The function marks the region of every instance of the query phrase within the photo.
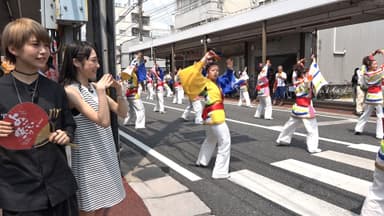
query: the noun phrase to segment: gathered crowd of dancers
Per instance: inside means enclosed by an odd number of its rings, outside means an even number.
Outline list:
[[[165,76],[162,69],[156,65],[148,71],[145,68],[145,61],[141,53],[137,54],[130,67],[122,71],[123,85],[127,87],[126,95],[131,109],[130,114],[124,121],[124,125],[130,125],[129,120],[136,119],[135,128],[145,128],[145,114],[144,107],[139,95],[146,88],[148,100],[155,100],[156,104],[154,111],[164,114],[164,97],[173,97],[173,103],[182,104],[185,94],[188,100],[187,105],[181,117],[187,121],[191,112],[194,111],[194,123],[207,125],[205,139],[202,144],[196,162],[196,166],[207,167],[217,145],[216,159],[211,178],[230,178],[229,170],[231,138],[228,126],[225,122],[224,96],[229,93],[238,91],[239,95],[238,105],[242,106],[245,101],[245,106],[252,107],[250,98],[248,81],[249,77],[246,69],[235,74],[233,61],[230,57],[225,60],[226,70],[221,76],[219,70],[218,57],[214,51],[208,51],[201,60],[186,68],[176,70],[173,77],[168,72]],[[305,68],[305,59],[300,59],[293,67],[293,71],[291,76],[295,102],[292,107],[289,119],[284,125],[276,141],[277,145],[289,145],[296,128],[302,123],[307,133],[306,137],[307,151],[311,153],[317,153],[322,151],[319,147],[319,135],[315,109],[312,100],[323,86],[328,84],[322,75],[314,55],[312,55],[310,66]],[[355,135],[361,134],[374,108],[377,116],[376,130],[376,138],[383,141],[383,96],[382,87],[384,83],[384,65],[378,66],[374,56],[378,54],[384,54],[384,50],[377,50],[363,58],[362,65],[357,72],[360,92],[362,92],[364,100],[364,111],[361,115],[355,127]],[[260,65],[260,70],[257,75],[256,92],[258,103],[254,117],[272,120],[272,105],[282,105],[287,89],[287,74],[283,70],[283,66],[278,66],[277,72],[273,74],[274,80],[271,89],[271,64],[269,60]],[[370,194],[366,199],[362,209],[362,215],[383,215],[384,201],[384,154],[384,142],[382,141],[376,160],[376,168],[374,176],[374,183],[370,190]],[[145,74],[145,80],[138,80],[139,74]]]

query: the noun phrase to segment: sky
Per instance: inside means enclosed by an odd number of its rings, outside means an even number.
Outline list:
[[[150,16],[150,20],[152,28],[155,29],[169,29],[171,24],[172,26],[174,23],[174,12],[176,8],[176,0],[143,0],[143,7],[144,15],[149,16]],[[115,3],[127,4],[129,0],[115,0]],[[132,1],[137,3],[137,0]]]

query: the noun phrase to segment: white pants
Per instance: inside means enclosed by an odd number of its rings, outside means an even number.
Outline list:
[[[142,99],[128,98],[127,98],[129,109],[128,114],[124,121],[124,124],[132,124],[134,121],[135,125],[135,128],[145,128],[145,109],[141,100]]]
[[[195,121],[194,119],[195,124],[201,124],[203,123],[202,114],[202,105],[200,100],[199,99],[194,101],[189,101],[189,104],[185,109],[182,115],[182,118],[187,119],[192,110],[193,111],[195,112]]]
[[[363,132],[365,126],[374,108],[375,110],[376,108],[376,138],[381,139],[383,138],[383,129],[382,120],[383,114],[382,105],[380,104],[366,104],[365,107],[364,112],[360,117],[355,127],[355,131],[358,132]]]
[[[244,90],[241,90],[240,88],[240,96],[238,104],[238,106],[241,106],[242,105],[242,101],[245,100],[246,106],[251,106],[250,98],[249,95],[248,91]]]
[[[376,167],[373,175],[374,179],[373,178],[373,183],[369,189],[368,195],[367,196],[364,202],[361,212],[361,216],[383,216],[384,214],[384,172],[381,170],[377,168]]]
[[[173,93],[171,89],[168,85],[164,85],[166,93],[166,97],[171,97]]]
[[[298,118],[296,118],[291,116],[290,118],[285,124],[276,142],[280,144],[290,144],[291,142],[292,137],[298,125],[302,122],[307,132],[306,141],[307,146],[307,150],[312,153],[313,152],[315,152],[318,148],[318,142],[319,138],[317,121],[316,118],[308,119],[302,118],[304,119]]]
[[[152,83],[148,83],[147,85],[148,93],[146,99],[153,100],[154,98],[155,93],[153,88],[153,84]]]
[[[175,92],[173,100],[173,103],[182,104],[182,100],[184,96],[184,91],[182,87],[183,86],[178,86],[176,87],[175,88]]]
[[[214,168],[212,174],[212,178],[225,178],[229,177],[229,167],[230,157],[231,139],[229,129],[225,122],[217,125],[210,125],[206,126],[206,138],[201,146],[198,158],[195,164],[207,166],[210,161],[217,143],[218,147]]]
[[[162,89],[157,89],[155,96],[156,100],[156,104],[154,108],[154,111],[165,112],[164,105],[164,90]]]
[[[143,89],[142,84],[140,83],[138,83],[138,93],[137,94],[141,97]]]
[[[272,119],[272,108],[271,97],[269,96],[265,97],[259,97],[259,103],[256,109],[256,113],[255,113],[254,117],[259,118],[260,118],[262,114],[264,114],[264,118],[267,119]]]
[[[356,89],[356,95],[357,93],[356,102],[356,112],[359,113],[363,112],[365,110],[363,110],[365,95],[364,91],[361,90],[360,86],[357,86]]]

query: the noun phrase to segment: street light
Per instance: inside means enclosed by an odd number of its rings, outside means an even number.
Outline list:
[[[207,36],[209,35],[205,35],[200,41],[202,45],[203,43],[204,49],[204,54],[206,53],[208,49],[208,45],[207,44],[211,42],[211,39]]]

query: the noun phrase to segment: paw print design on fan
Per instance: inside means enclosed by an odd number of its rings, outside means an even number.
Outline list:
[[[40,127],[42,120],[39,122],[30,122],[27,118],[19,116],[23,116],[23,113],[13,113],[15,114],[10,114],[9,113],[8,118],[14,120],[14,127],[16,128],[15,132],[15,136],[18,138],[21,138],[25,140],[25,142],[28,142],[29,136],[33,135],[34,132],[33,129],[36,128]]]

